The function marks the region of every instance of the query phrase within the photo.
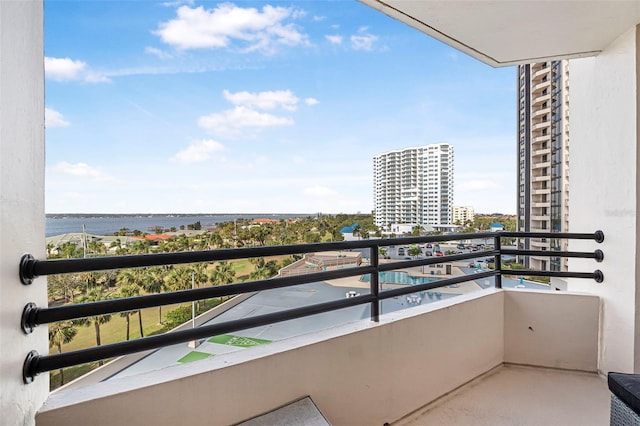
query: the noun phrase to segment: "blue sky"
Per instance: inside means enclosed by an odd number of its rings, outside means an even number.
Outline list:
[[[46,213],[341,213],[371,212],[373,193],[372,180],[373,156],[387,151],[445,141],[455,146],[454,205],[471,205],[479,212],[516,213],[515,69],[494,69],[355,1],[241,2],[67,1],[45,0],[46,150]]]

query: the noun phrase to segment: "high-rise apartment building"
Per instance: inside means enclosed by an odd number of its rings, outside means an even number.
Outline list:
[[[569,69],[567,60],[536,63],[518,66],[518,188],[517,231],[568,232],[569,166]],[[524,259],[526,266],[533,269],[566,271],[566,259],[562,261],[554,257],[532,257],[528,261]],[[557,239],[533,239],[527,242],[518,242],[521,249],[566,251],[566,248]]]
[[[453,224],[458,224],[463,225],[468,222],[473,222],[475,218],[474,208],[470,206],[453,206]]]
[[[374,196],[375,224],[385,230],[392,224],[448,225],[452,223],[454,157],[452,146],[446,143],[440,143],[392,151],[374,156]]]

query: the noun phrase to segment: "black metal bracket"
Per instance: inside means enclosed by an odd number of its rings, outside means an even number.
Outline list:
[[[598,270],[594,271],[594,278],[596,282],[601,283],[604,281],[604,276],[601,270]]]
[[[601,243],[604,241],[604,234],[602,230],[596,230],[594,234],[596,242]]]
[[[23,310],[21,320],[21,327],[24,333],[28,334],[32,333],[37,325],[35,318],[36,314],[39,309],[35,303],[30,302],[26,304]]]
[[[31,285],[35,277],[34,274],[33,267],[36,260],[31,254],[25,254],[20,258],[19,270],[20,280],[23,285]]]
[[[33,371],[36,371],[36,365],[39,360],[40,356],[38,352],[33,350],[28,353],[25,359],[23,366],[23,381],[26,385],[32,383],[37,375],[37,373],[34,374]]]

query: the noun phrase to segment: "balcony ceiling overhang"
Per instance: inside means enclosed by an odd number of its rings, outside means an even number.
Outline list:
[[[562,1],[525,0],[497,1],[482,0],[468,1],[374,0],[359,0],[365,4],[374,8],[490,65],[496,67],[558,59],[565,59],[594,56],[603,50],[620,35],[640,22],[640,0]]]

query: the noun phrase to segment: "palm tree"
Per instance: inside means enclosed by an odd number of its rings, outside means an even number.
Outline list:
[[[142,288],[146,291],[150,293],[161,293],[167,289],[166,284],[164,280],[164,273],[163,268],[157,267],[150,268],[144,269],[144,278],[142,282]],[[158,311],[159,319],[158,324],[162,324],[162,306],[158,305]]]
[[[133,284],[129,284],[121,287],[119,291],[119,297],[123,298],[127,298],[136,296],[140,294],[140,289],[137,285]],[[124,317],[126,321],[126,341],[130,340],[130,315],[135,311],[127,311],[125,312],[121,312],[120,316]],[[141,318],[140,311],[138,310],[140,321],[140,328],[141,336],[144,337],[143,334]]]
[[[62,353],[62,345],[70,343],[77,334],[77,329],[73,322],[66,321],[62,322],[53,323],[49,325],[49,346],[58,348],[58,353]],[[62,367],[59,371],[60,377],[60,385],[64,385],[64,370]]]
[[[412,244],[409,248],[407,254],[410,256],[414,257],[414,258],[421,254],[422,254],[422,252],[419,246],[415,244]]]
[[[252,263],[254,263],[255,267],[254,271],[250,275],[250,279],[256,280],[270,278],[278,274],[278,266],[277,262],[273,260],[266,261],[261,257],[256,259],[252,259]]]
[[[208,283],[209,279],[206,269],[207,269],[207,263],[201,263],[193,265],[192,276],[193,283],[194,283],[196,288],[200,288],[200,283]],[[196,310],[199,311],[200,309],[200,300],[196,300]]]
[[[104,315],[100,315],[88,317],[80,321],[80,325],[89,326],[93,324],[96,336],[96,345],[101,346],[100,325],[108,323],[111,319],[111,314],[106,314]],[[88,293],[79,299],[79,303],[86,303],[95,302],[108,299],[111,295],[106,294],[101,287],[96,287],[86,292]],[[103,365],[103,361],[99,361],[99,365]]]
[[[386,258],[387,254],[387,249],[383,247],[379,247],[378,250],[378,254],[384,258]]]
[[[172,269],[165,277],[165,282],[170,289],[174,291],[185,290],[191,288],[191,281],[192,271],[190,268],[182,267],[177,267]]]
[[[209,282],[214,285],[223,285],[228,284],[234,282],[236,273],[233,269],[231,264],[227,261],[223,261],[216,263],[214,269],[209,272]]]

